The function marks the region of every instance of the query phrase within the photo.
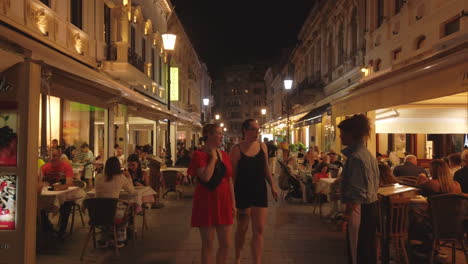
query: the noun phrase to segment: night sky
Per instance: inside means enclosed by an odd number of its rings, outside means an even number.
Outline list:
[[[296,43],[298,33],[315,0],[294,0],[290,1],[266,0],[172,0],[175,10],[183,24],[186,32],[200,57],[207,64],[212,77],[216,77],[218,70],[224,66],[239,63],[245,63],[257,59],[271,59],[280,54],[282,48],[288,48]]]

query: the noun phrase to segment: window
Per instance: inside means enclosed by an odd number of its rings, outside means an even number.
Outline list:
[[[133,54],[134,52],[135,54],[136,44],[136,39],[135,41],[136,35],[135,29],[132,25],[130,28],[131,28],[131,34],[130,38],[131,38],[130,44],[130,48]]]
[[[381,63],[381,59],[377,59],[375,62],[374,67],[374,72],[378,72],[380,69]]]
[[[112,58],[111,54],[112,50],[111,43],[112,43],[111,38],[111,10],[105,3],[104,5],[104,35],[106,46],[106,58],[107,60],[111,60]]]
[[[381,26],[383,22],[384,18],[384,0],[376,0],[377,6],[377,28]]]
[[[358,30],[357,29],[357,12],[356,8],[354,8],[352,14],[351,27],[350,31],[351,37],[351,55],[356,55],[357,49]]]
[[[82,13],[83,9],[82,0],[71,0],[70,3],[70,9],[71,15],[70,13],[71,20],[70,22],[74,25],[80,29],[82,29]]]
[[[392,52],[392,56],[393,60],[396,60],[400,58],[402,50],[403,49],[399,48],[393,51]]]
[[[403,5],[404,0],[394,0],[395,4],[395,13],[393,14],[398,14],[400,11]]]
[[[427,38],[423,35],[421,36],[419,36],[416,40],[416,48],[417,50],[423,47],[424,43],[426,39]]]
[[[460,18],[458,15],[457,17],[446,23],[445,22],[444,29],[444,35],[442,36],[447,36],[459,31],[460,29]]]
[[[141,52],[143,62],[147,61],[146,60],[146,42],[145,38],[142,38],[141,40],[142,54]]]
[[[163,68],[163,65],[161,56],[159,56],[158,67],[159,67],[158,82],[159,85],[162,85]]]
[[[152,48],[151,51],[151,58],[152,74],[152,80],[155,81],[156,77],[156,67],[155,52],[156,52],[155,48]]]
[[[343,26],[341,25],[339,30],[338,41],[338,65],[339,65],[343,64],[344,60],[344,39]]]
[[[50,1],[48,0],[39,0],[45,5],[46,5],[50,7]]]

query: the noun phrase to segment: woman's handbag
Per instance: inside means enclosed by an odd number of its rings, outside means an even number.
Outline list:
[[[215,190],[222,181],[224,177],[226,170],[226,168],[219,155],[219,154],[217,150],[217,155],[218,159],[215,165],[214,171],[212,176],[208,182],[204,182],[200,180],[200,183],[212,191]]]

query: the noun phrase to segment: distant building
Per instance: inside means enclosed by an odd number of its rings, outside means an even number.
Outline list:
[[[224,124],[226,139],[232,139],[235,141],[240,139],[242,135],[241,126],[243,121],[250,118],[255,119],[261,124],[266,121],[266,116],[262,114],[262,109],[267,109],[266,98],[266,87],[263,78],[266,70],[266,66],[262,64],[249,64],[247,65],[236,65],[225,68],[220,78],[214,81],[213,87],[213,91],[215,103],[213,113],[214,117],[219,114],[220,119],[215,121]]]

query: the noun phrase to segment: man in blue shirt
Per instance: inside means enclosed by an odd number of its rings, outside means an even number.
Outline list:
[[[340,190],[342,202],[346,204],[345,218],[348,222],[347,230],[348,256],[349,263],[356,264],[360,264],[375,263],[377,251],[376,246],[376,232],[378,221],[377,193],[379,185],[379,172],[377,160],[374,157],[367,149],[364,143],[370,134],[370,125],[369,121],[365,115],[359,114],[345,120],[338,125],[340,129],[340,137],[343,145],[348,146],[341,152],[348,158],[343,169]]]

